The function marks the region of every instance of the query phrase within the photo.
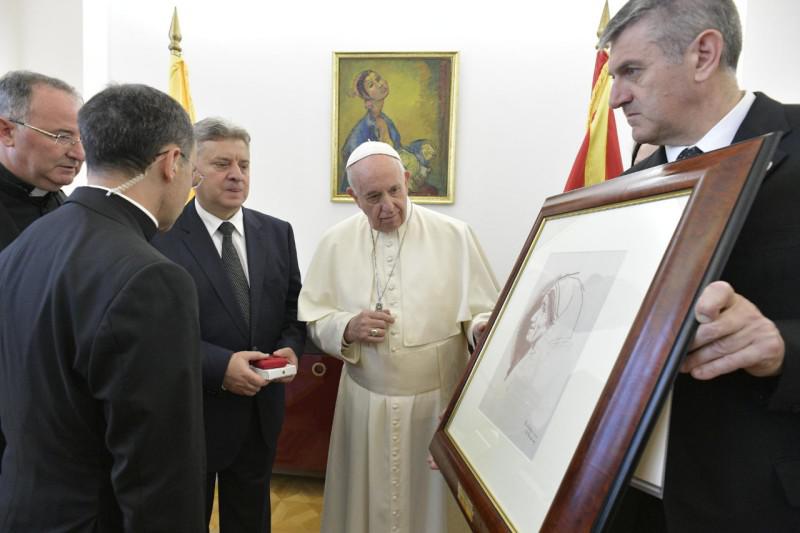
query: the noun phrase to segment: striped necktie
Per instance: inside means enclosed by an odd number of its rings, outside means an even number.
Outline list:
[[[677,157],[677,161],[692,157],[699,155],[703,153],[703,151],[695,146],[691,146],[693,147],[688,147],[682,150]]]
[[[225,221],[220,225],[218,229],[223,236],[222,249],[222,261],[233,288],[235,298],[239,306],[248,329],[249,331],[250,323],[250,305],[249,286],[239,257],[233,244],[232,238],[232,234],[235,228],[232,223]]]

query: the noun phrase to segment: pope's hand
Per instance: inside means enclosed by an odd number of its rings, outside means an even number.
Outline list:
[[[476,324],[473,330],[473,336],[474,344],[477,344],[478,340],[480,340],[487,328],[488,322],[484,321]]]
[[[358,314],[349,321],[345,329],[344,336],[345,342],[350,343],[356,342],[379,343],[384,340],[386,332],[395,319],[388,310],[375,311],[365,310]]]
[[[719,281],[711,284],[703,290],[695,307],[695,315],[700,324],[690,347],[690,353],[681,365],[680,370],[689,373],[696,379],[706,380],[741,369],[757,377],[773,376],[779,374],[782,369],[785,347],[784,342],[775,324],[764,316],[754,304],[739,294],[726,282]]]

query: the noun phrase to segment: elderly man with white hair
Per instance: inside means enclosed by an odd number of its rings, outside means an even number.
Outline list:
[[[347,161],[348,191],[362,211],[332,227],[323,237],[313,259],[299,301],[299,317],[308,323],[308,332],[320,349],[345,361],[338,394],[327,467],[322,532],[436,532],[448,530],[445,506],[446,487],[439,473],[428,469],[426,452],[441,414],[464,370],[475,334],[482,331],[498,295],[498,285],[472,230],[462,222],[409,202],[407,190],[408,173],[403,169],[398,153],[388,144],[368,141],[356,148]]]

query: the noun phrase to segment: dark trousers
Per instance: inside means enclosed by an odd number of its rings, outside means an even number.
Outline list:
[[[255,406],[254,405],[247,435],[240,450],[231,464],[216,472],[208,472],[206,480],[206,515],[208,523],[212,514],[215,480],[218,487],[219,519],[219,533],[269,533],[271,529],[270,494],[269,487],[272,467],[275,456],[275,449],[266,445],[263,438]]]

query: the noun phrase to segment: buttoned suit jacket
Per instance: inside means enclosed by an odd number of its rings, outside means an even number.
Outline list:
[[[145,237],[156,229],[146,215],[124,199],[106,195],[104,190],[83,187],[75,190],[64,206],[31,224],[0,256],[0,411],[7,443],[0,480],[0,531],[72,532],[167,531],[194,533],[205,530],[203,476],[205,457],[202,442],[202,380],[196,296],[190,276],[152,247]]]
[[[777,151],[721,277],[732,285],[737,292],[755,304],[765,316],[775,322],[786,344],[784,367],[780,377],[756,378],[742,370],[707,381],[696,380],[685,374],[679,374],[675,385],[670,426],[664,492],[664,505],[669,531],[699,531],[800,531],[800,105],[784,105],[756,92],[756,99],[732,141],[737,142],[775,131],[783,132]],[[666,155],[663,147],[628,171],[632,172],[666,163]]]
[[[200,304],[200,320],[204,358],[203,369],[206,442],[208,451],[208,472],[216,472],[228,465],[240,449],[250,423],[252,404],[255,403],[265,443],[274,451],[283,420],[284,408],[284,384],[270,383],[253,397],[241,396],[222,390],[223,380],[231,354],[245,350],[256,350],[270,353],[279,348],[290,347],[300,357],[305,341],[305,325],[297,320],[297,301],[301,284],[292,229],[289,223],[244,207],[243,216],[250,288],[251,328],[247,329],[219,254],[192,201],[185,208],[172,230],[154,239],[154,244],[168,257],[188,270],[195,282]]]

